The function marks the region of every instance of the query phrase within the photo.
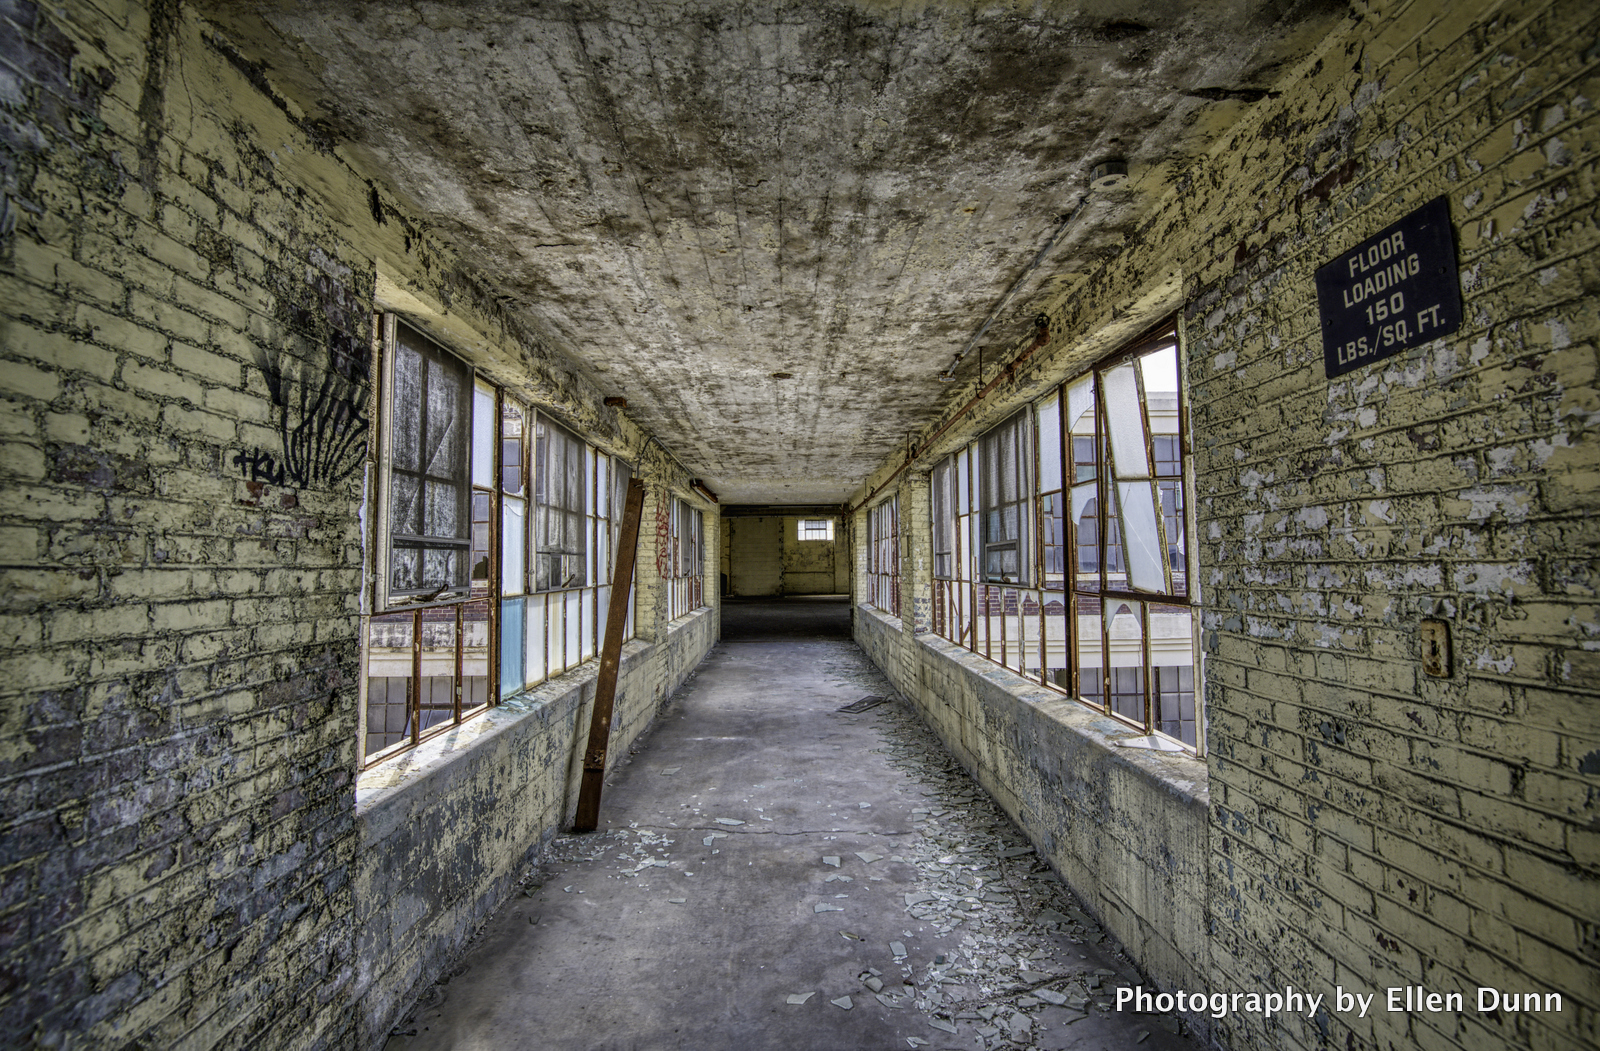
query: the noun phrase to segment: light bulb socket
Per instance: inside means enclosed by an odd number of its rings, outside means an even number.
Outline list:
[[[1128,175],[1128,166],[1125,160],[1111,157],[1096,164],[1091,171],[1090,180],[1092,188],[1097,191],[1109,191],[1120,187],[1126,182]]]

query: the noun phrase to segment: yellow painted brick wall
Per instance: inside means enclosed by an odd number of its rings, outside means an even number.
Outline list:
[[[357,974],[355,788],[365,460],[371,415],[370,316],[378,290],[408,303],[488,377],[638,465],[654,486],[687,483],[564,357],[500,308],[492,286],[468,270],[293,111],[179,0],[0,2],[0,570],[0,1030],[26,1045],[190,1047],[354,1047],[358,996],[396,996]],[[698,661],[714,632],[699,631],[695,645],[667,647],[630,681],[622,739],[640,731],[668,687]],[[542,799],[498,818],[534,846],[563,809]],[[415,980],[447,958],[463,932],[454,915],[415,963]],[[564,785],[573,744],[570,728],[554,728],[541,745]],[[492,891],[524,854],[513,844],[482,883]],[[647,583],[640,607],[648,621],[660,602]]]

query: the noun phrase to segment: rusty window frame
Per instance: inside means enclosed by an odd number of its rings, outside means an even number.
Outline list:
[[[668,619],[674,620],[704,606],[704,522],[703,513],[681,497],[673,496],[670,505],[665,565],[668,571]]]
[[[399,412],[389,379],[396,348],[395,335],[402,324],[464,364],[447,348],[394,314],[375,314],[374,319],[374,423],[377,439],[369,455],[373,512],[368,519],[367,590],[361,616],[361,671],[358,695],[358,768],[368,770],[502,703],[500,664],[506,649],[503,510],[507,492],[519,492],[529,510],[524,523],[521,593],[509,598],[522,604],[516,647],[524,665],[521,693],[548,679],[547,673],[530,674],[527,628],[530,602],[544,604],[544,654],[552,644],[562,647],[562,672],[598,657],[601,624],[600,592],[610,587],[624,496],[633,467],[619,457],[604,453],[563,427],[561,432],[577,445],[585,513],[582,525],[584,546],[574,554],[595,563],[582,588],[534,593],[532,564],[535,426],[543,414],[523,403],[522,437],[518,455],[508,460],[501,425],[508,400],[505,390],[468,369],[466,477],[467,489],[466,589],[422,601],[389,602],[380,584],[389,559],[385,457],[390,456],[389,429]],[[479,480],[474,463],[481,387],[492,390],[487,474]],[[401,725],[393,731],[370,728],[373,689],[402,692],[395,706]],[[575,591],[581,623],[593,636],[587,657],[581,630],[577,654],[567,654],[567,617]],[[448,630],[454,651],[443,659],[447,667],[429,669],[427,633]],[[375,649],[396,649],[389,663],[406,666],[404,676],[371,676]],[[479,622],[484,626],[483,675],[467,676],[468,662],[478,660],[468,642]],[[475,577],[472,559],[481,550],[474,533],[480,524],[487,533],[488,573]],[[380,631],[403,627],[406,641],[398,647],[374,647],[375,623]],[[604,516],[596,513],[601,459],[610,491]],[[625,639],[634,637],[637,579],[630,586]],[[611,530],[603,566],[596,547],[597,530]],[[449,684],[441,690],[423,681],[447,677],[422,674],[429,670],[448,672]],[[370,734],[394,735],[394,739],[369,748]],[[703,525],[696,528],[694,543],[703,545]],[[693,595],[698,604],[704,588],[696,586]],[[562,616],[559,625],[550,614],[553,607]]]
[[[869,562],[868,586],[870,604],[885,612],[898,616],[901,612],[900,593],[899,524],[898,494],[895,494],[868,510]]]
[[[358,693],[358,764],[363,769],[381,762],[497,704],[499,503],[492,466],[487,486],[475,476],[475,444],[481,380],[471,365],[417,327],[392,313],[374,314],[374,364],[376,445],[371,498],[375,508],[369,523],[371,560],[367,572],[372,594],[360,618],[361,672]],[[394,385],[396,363],[402,353],[413,353],[426,362],[452,362],[466,383],[456,409],[465,408],[457,514],[465,524],[465,539],[454,538],[449,546],[460,551],[461,583],[444,580],[441,589],[392,589],[393,516],[394,428],[404,412],[420,411],[419,443],[428,437],[427,398],[401,397]],[[483,674],[468,676],[470,626],[484,623]],[[473,562],[480,522],[485,528],[490,567],[480,585]],[[382,680],[384,729],[372,728],[374,680]],[[399,645],[375,646],[375,636],[400,636],[402,628],[405,641]],[[428,636],[442,631],[450,637],[447,646],[427,646]],[[397,650],[386,664],[375,664],[377,649]],[[406,675],[371,676],[375,666]],[[483,498],[489,501],[487,519],[477,515]],[[499,411],[499,388],[493,388],[493,404]],[[389,700],[397,689],[402,694],[398,702]],[[402,726],[389,728],[396,714]]]
[[[1200,756],[1205,748],[1195,569],[1192,441],[1189,432],[1183,350],[1176,318],[1171,318],[1059,384],[1004,421],[955,450],[932,467],[930,512],[934,551],[932,629],[943,638],[1151,734],[1168,737]],[[1111,470],[1102,379],[1112,369],[1170,346],[1177,362],[1176,430],[1156,432],[1152,423],[1154,401],[1145,387],[1144,366],[1137,367],[1139,418],[1153,494],[1164,581],[1158,590],[1139,590],[1124,584],[1127,527],[1110,507]],[[1022,498],[1031,501],[1031,537],[1017,559],[1030,583],[988,580],[989,514],[1003,500],[984,470],[996,467],[1003,449],[996,436],[1043,409],[1057,411],[1062,484],[1065,591],[1044,587],[1042,471],[1037,447],[1041,428],[1035,419],[1025,450],[1018,446],[1015,457],[1031,456],[1032,474]],[[1111,628],[1100,607],[1127,604],[1137,615],[1140,661],[1139,676],[1111,675]],[[1189,663],[1155,664],[1151,617],[1183,615],[1189,615]],[[1071,432],[1068,389],[1090,378],[1094,434],[1086,443]],[[1099,645],[1099,677],[1085,677],[1080,652],[1080,615],[1098,619],[1098,634],[1081,641]],[[1095,537],[1083,536],[1072,503],[1073,486],[1092,482]],[[1183,721],[1158,717],[1158,708],[1174,698],[1192,714],[1192,739],[1166,732]],[[1087,581],[1079,545],[1092,540],[1097,549]],[[1116,709],[1117,696],[1132,697],[1136,678],[1139,704]],[[1065,647],[1054,674],[1050,666],[1053,646]],[[939,562],[943,537],[949,556],[948,570]],[[1158,436],[1168,451],[1176,455],[1156,456]],[[1107,556],[1119,554],[1116,567]]]

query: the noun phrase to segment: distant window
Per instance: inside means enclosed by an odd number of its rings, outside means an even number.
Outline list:
[[[799,524],[799,534],[798,539],[802,541],[832,541],[834,537],[834,522],[830,519],[822,520],[801,520]]]
[[[700,511],[681,499],[672,497],[669,519],[668,553],[665,562],[668,574],[669,619],[676,619],[704,605],[704,558],[703,517]]]
[[[882,611],[896,615],[900,614],[899,572],[898,498],[894,496],[868,511],[868,601]]]

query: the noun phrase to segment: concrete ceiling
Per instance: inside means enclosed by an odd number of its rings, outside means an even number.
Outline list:
[[[630,414],[730,503],[839,503],[939,406],[952,389],[938,379],[1005,299],[981,342],[991,357],[1027,335],[1042,298],[1109,254],[1153,204],[1165,180],[1188,164],[1349,8],[1326,0],[1164,0],[1160,2],[887,3],[858,0],[776,3],[325,0],[208,0],[204,15],[360,165],[495,282],[552,342],[572,353],[606,394],[627,397]],[[1106,157],[1125,157],[1134,177],[1121,189],[1089,194],[1089,168]],[[1029,264],[1082,199],[1083,204],[1037,269]],[[974,372],[976,351],[955,370],[963,380]]]

